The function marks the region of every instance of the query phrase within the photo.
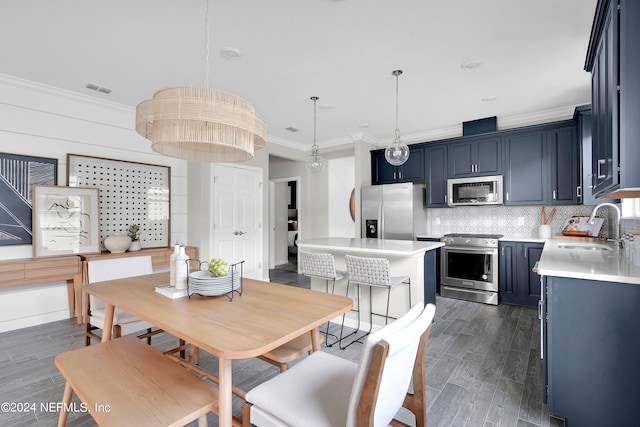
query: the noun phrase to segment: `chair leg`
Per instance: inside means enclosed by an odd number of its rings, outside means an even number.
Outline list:
[[[146,339],[148,345],[151,345],[151,335],[148,335]],[[151,334],[152,329],[151,328],[147,328],[147,334]]]
[[[113,326],[113,339],[116,339],[121,337],[122,335],[121,325],[116,324],[116,325]]]
[[[345,312],[342,317],[342,322],[340,332],[340,337],[338,341],[340,350],[343,350],[353,343],[353,342],[346,346],[342,347],[342,340],[352,335],[357,334],[360,326],[360,299],[359,297],[360,289],[358,285],[357,292],[358,290],[355,301],[356,305],[356,310],[352,310],[357,312],[358,326],[356,330],[345,336],[343,334],[344,325],[346,314]],[[348,297],[350,284],[350,281],[347,282],[346,294],[344,295]]]
[[[388,287],[388,294],[386,308],[385,321],[385,325],[388,325],[389,313],[390,297],[391,287]]]
[[[325,336],[325,344],[327,347],[331,347],[339,341],[339,337],[329,332],[330,321],[328,321],[326,325],[326,329],[323,333]],[[335,294],[335,279],[332,280],[333,284],[331,294]],[[329,279],[326,279],[326,292],[329,293]],[[332,343],[330,343],[328,337],[331,336],[335,338],[335,341]]]
[[[361,340],[370,334],[372,330],[372,323],[373,325],[372,316],[373,316],[371,303],[372,301],[372,290],[369,286],[369,299],[370,303],[369,318],[369,328],[367,332],[356,338],[351,341],[350,343],[345,346],[340,345],[340,349],[344,350],[351,345],[355,343],[363,343]],[[360,310],[360,295],[361,289],[360,284],[357,285],[358,289],[357,297],[358,305],[357,303],[358,309],[357,311],[358,315],[358,327],[355,331],[348,335],[343,338],[345,338],[355,334],[360,330],[361,323]],[[341,337],[340,344],[342,340],[342,328],[341,330]],[[344,314],[343,316],[343,326],[344,324]]]
[[[252,404],[248,402],[244,402],[243,404],[242,411],[242,427],[251,427],[250,413],[252,405]]]

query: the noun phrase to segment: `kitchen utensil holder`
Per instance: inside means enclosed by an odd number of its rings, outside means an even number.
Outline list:
[[[227,275],[231,275],[232,290],[228,292],[221,294],[227,297],[232,302],[235,294],[242,295],[243,291],[243,265],[245,260],[229,265],[229,270]],[[190,275],[192,271],[191,266],[193,265],[197,265],[197,271],[202,271],[202,264],[208,265],[208,261],[202,261],[198,259],[188,258],[185,262],[187,266],[187,294],[190,300],[191,295],[196,294],[201,295],[197,292],[192,292],[193,284],[192,286],[191,280],[192,280]],[[238,289],[233,289],[234,277],[239,270],[239,279],[240,283]]]

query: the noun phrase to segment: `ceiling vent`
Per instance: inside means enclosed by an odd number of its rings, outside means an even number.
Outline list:
[[[291,132],[297,132],[300,130],[294,127],[288,127],[286,128],[285,129]]]
[[[88,89],[93,90],[106,94],[109,94],[113,91],[111,89],[94,84],[90,83],[88,83],[84,86]]]

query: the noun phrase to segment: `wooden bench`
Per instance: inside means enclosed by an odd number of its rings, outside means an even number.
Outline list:
[[[199,426],[207,426],[206,415],[209,411],[217,411],[218,399],[218,390],[189,371],[134,336],[127,336],[97,345],[82,348],[60,354],[55,357],[55,364],[66,380],[58,426],[65,426],[74,391],[90,413],[99,426],[121,426],[125,425],[146,426],[182,426],[198,418]]]

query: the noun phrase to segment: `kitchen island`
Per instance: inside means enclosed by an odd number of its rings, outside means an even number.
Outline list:
[[[297,244],[301,251],[319,253],[330,253],[334,255],[336,269],[346,271],[345,254],[364,257],[388,258],[390,263],[390,273],[394,276],[409,276],[411,281],[411,299],[413,304],[420,302],[424,304],[435,303],[436,289],[436,249],[445,245],[441,242],[432,242],[401,240],[329,237],[318,239],[299,240]],[[398,286],[392,290],[390,305],[390,316],[398,317],[408,310],[407,286]],[[372,303],[375,311],[380,312],[386,304],[386,291],[374,291]],[[368,292],[361,292],[362,318],[368,320],[370,305],[368,299]],[[325,281],[320,279],[311,279],[311,287],[315,290],[326,291]],[[336,284],[335,293],[344,295],[346,291],[346,279]],[[346,320],[347,326],[355,324]],[[379,320],[374,318],[374,323]],[[350,294],[355,291],[350,290]]]
[[[543,393],[551,413],[566,418],[566,427],[621,426],[636,425],[640,415],[640,389],[637,382],[640,377],[640,309],[640,268],[627,261],[613,243],[576,242],[571,240],[547,240],[537,269],[542,279],[542,299],[540,308],[543,364]]]

